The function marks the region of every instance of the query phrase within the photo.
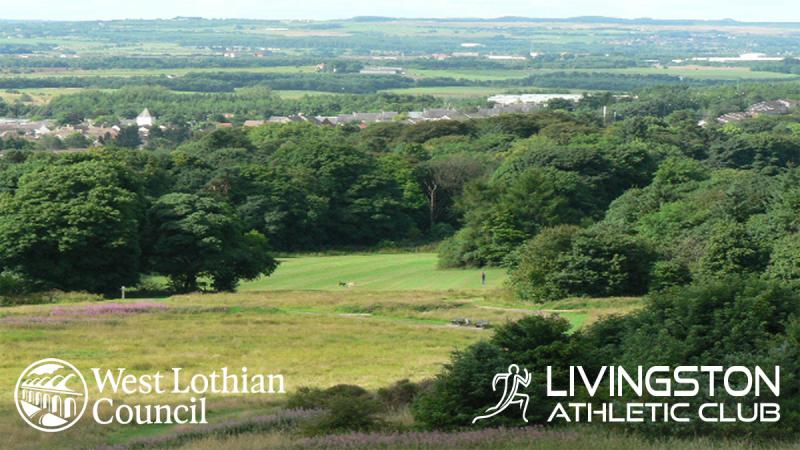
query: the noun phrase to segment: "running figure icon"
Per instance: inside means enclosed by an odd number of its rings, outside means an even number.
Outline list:
[[[480,420],[487,419],[501,413],[511,405],[519,405],[522,410],[522,418],[527,423],[526,413],[530,397],[526,394],[517,392],[521,387],[528,387],[531,382],[531,375],[527,369],[523,368],[524,376],[520,374],[520,367],[514,363],[508,366],[508,372],[496,374],[492,382],[492,387],[493,391],[497,391],[498,382],[503,381],[503,395],[499,402],[494,406],[487,409],[485,415],[475,417],[472,422],[473,424]]]

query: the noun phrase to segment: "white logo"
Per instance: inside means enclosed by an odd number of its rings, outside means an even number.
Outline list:
[[[24,370],[17,381],[14,396],[17,409],[22,418],[32,427],[38,430],[46,432],[56,432],[64,430],[75,424],[85,412],[88,401],[88,391],[85,379],[75,366],[63,360],[52,358],[48,358],[33,363]]]
[[[496,392],[498,382],[503,380],[503,394],[499,402],[494,406],[487,409],[485,415],[475,417],[472,422],[473,424],[480,420],[487,419],[499,414],[512,405],[519,405],[522,410],[522,418],[527,423],[526,413],[530,397],[526,394],[518,392],[520,386],[527,387],[531,384],[531,375],[527,369],[523,368],[524,376],[520,374],[520,368],[515,364],[510,364],[507,372],[496,374],[492,382],[492,389]]]

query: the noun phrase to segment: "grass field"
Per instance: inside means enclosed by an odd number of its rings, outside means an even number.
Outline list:
[[[10,93],[8,90],[0,90],[0,98],[7,102],[13,102],[19,99],[24,94],[29,95],[32,99],[32,103],[40,105],[49,103],[55,96],[78,93],[89,90],[84,88],[29,88],[27,89],[12,90]],[[112,91],[108,89],[91,89],[97,91]]]
[[[62,69],[34,70],[24,73],[14,73],[0,72],[0,77],[7,76],[26,78],[57,77],[85,77],[89,76],[106,77],[160,76],[165,75],[181,76],[190,73],[217,72],[239,72],[262,73],[285,73],[283,74],[313,72],[316,68],[312,66],[271,66],[267,67],[203,67],[160,69],[107,69],[85,70],[70,70]]]
[[[384,91],[398,94],[415,95],[430,95],[439,97],[452,98],[485,97],[502,93],[508,90],[507,88],[490,87],[482,86],[439,86],[435,87],[423,87],[407,88],[389,89]]]
[[[301,98],[307,96],[330,95],[342,95],[342,93],[336,92],[315,91],[309,90],[274,90],[273,92],[280,97],[289,100],[293,100]]]
[[[489,289],[501,287],[507,278],[505,271],[497,268],[485,269],[487,284],[481,286],[481,269],[463,270],[445,270],[437,269],[437,255],[433,253],[410,253],[406,254],[375,254],[332,256],[307,256],[282,259],[279,268],[270,276],[240,285],[240,291],[267,290],[337,290],[348,289],[338,286],[340,282],[353,284],[349,289],[358,290],[440,290]]]
[[[531,75],[559,72],[578,72],[641,75],[665,75],[680,76],[688,78],[712,80],[763,80],[793,78],[794,75],[771,72],[753,71],[748,67],[730,67],[688,65],[684,66],[671,66],[662,68],[648,67],[615,68],[603,69],[598,68],[574,69],[536,69],[524,70],[512,69],[504,70],[500,69],[486,70],[430,70],[422,69],[410,71],[410,75],[423,78],[442,77],[449,77],[457,79],[476,80],[480,81],[522,78]]]
[[[13,385],[22,369],[31,361],[54,356],[71,362],[81,369],[126,367],[135,375],[181,367],[194,373],[207,373],[222,367],[248,367],[250,373],[282,373],[286,378],[286,388],[291,393],[301,386],[328,386],[339,383],[352,383],[374,389],[404,378],[419,380],[435,375],[453,350],[489,336],[490,331],[448,325],[456,317],[491,320],[494,324],[518,318],[535,311],[488,306],[492,297],[469,292],[390,292],[348,290],[340,292],[271,292],[180,296],[161,301],[137,301],[15,307],[0,310],[0,347],[4,356],[0,370],[0,448],[62,448],[124,443],[128,440],[166,431],[158,427],[98,426],[86,418],[73,428],[56,435],[34,432],[21,422],[13,409]],[[271,411],[283,398],[258,400],[210,395],[212,420]],[[139,311],[97,313],[97,306],[116,309],[119,305],[136,305]],[[129,404],[156,400],[143,393],[124,398]],[[168,394],[157,399],[161,403],[179,401],[180,394]],[[90,398],[98,394],[90,389]]]
[[[225,367],[248,367],[249,373],[279,373],[285,376],[287,392],[303,386],[329,386],[340,383],[357,384],[373,390],[401,379],[421,380],[435,376],[452,351],[492,335],[490,330],[450,325],[454,318],[490,321],[494,326],[532,314],[558,314],[570,321],[575,329],[603,314],[629,311],[640,306],[640,299],[575,299],[536,305],[513,299],[500,288],[506,279],[503,270],[487,270],[487,286],[480,285],[480,270],[437,270],[435,253],[410,253],[406,254],[366,254],[285,258],[274,276],[245,284],[239,293],[181,295],[165,299],[70,303],[0,308],[0,448],[66,448],[124,444],[133,440],[174,431],[164,426],[101,426],[86,418],[69,430],[55,434],[35,432],[22,423],[14,410],[13,388],[20,371],[32,361],[50,357],[65,359],[85,371],[92,367],[111,368],[123,367],[137,375],[183,367],[187,373],[207,373]],[[273,412],[283,405],[285,396],[261,398],[213,395],[208,398],[211,423]],[[284,434],[235,436],[232,441],[218,438],[188,444],[192,448],[248,447],[270,445],[288,445]],[[124,397],[126,404],[185,401],[181,394],[169,393],[156,398],[144,393]],[[90,398],[99,395],[90,381]],[[355,283],[352,287],[339,287],[338,281]]]

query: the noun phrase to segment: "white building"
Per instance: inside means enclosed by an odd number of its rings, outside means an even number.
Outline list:
[[[545,104],[554,99],[563,99],[575,102],[580,100],[584,96],[581,94],[543,94],[501,95],[492,96],[487,99],[489,102],[501,105],[526,104]]]
[[[141,128],[142,127],[152,127],[154,124],[154,118],[146,107],[136,118],[136,125]]]

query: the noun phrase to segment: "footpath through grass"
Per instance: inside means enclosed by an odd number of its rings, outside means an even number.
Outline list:
[[[306,256],[281,259],[281,264],[271,276],[244,283],[240,286],[239,291],[274,290],[341,290],[346,289],[392,291],[423,290],[449,290],[494,289],[502,287],[507,278],[505,270],[497,268],[453,270],[437,269],[438,256],[434,253],[406,253],[404,254],[372,254],[333,256]],[[486,272],[486,286],[481,285],[481,271]]]

